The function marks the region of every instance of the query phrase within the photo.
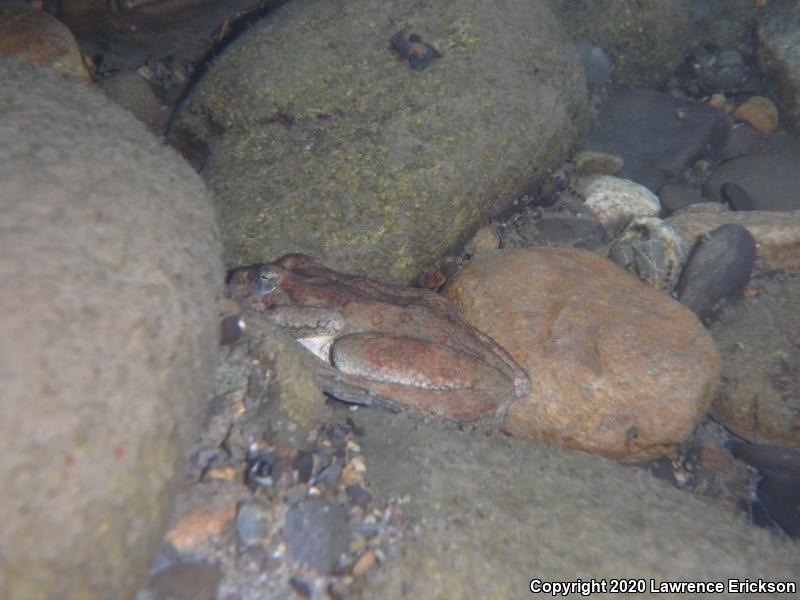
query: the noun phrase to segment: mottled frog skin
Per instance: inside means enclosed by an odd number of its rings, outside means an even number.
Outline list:
[[[489,337],[468,324],[450,301],[428,290],[388,284],[328,269],[306,255],[290,254],[273,263],[243,267],[230,272],[229,287],[232,297],[247,307],[262,311],[267,318],[284,329],[324,361],[338,370],[346,381],[372,391],[389,400],[429,413],[466,421],[492,414],[528,393],[530,386],[528,376],[506,351]]]

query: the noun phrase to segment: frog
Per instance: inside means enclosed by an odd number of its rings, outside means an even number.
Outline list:
[[[474,421],[490,415],[500,416],[512,402],[526,395],[531,388],[527,372],[497,342],[468,323],[452,302],[432,290],[387,283],[330,269],[305,254],[288,254],[274,262],[250,265],[231,270],[227,282],[230,296],[248,310],[254,310],[288,333],[317,357],[328,368],[333,367],[345,382],[370,391],[402,408],[409,408],[458,421]]]

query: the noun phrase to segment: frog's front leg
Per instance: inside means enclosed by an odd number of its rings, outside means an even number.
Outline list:
[[[464,421],[473,420],[493,413],[515,399],[515,383],[507,375],[478,357],[441,344],[410,336],[398,336],[386,333],[356,333],[337,338],[331,350],[331,360],[334,367],[348,376],[353,383],[372,390],[385,397],[402,404],[414,407],[422,411]]]
[[[341,313],[333,309],[318,307],[296,306],[277,306],[265,312],[266,318],[285,331],[319,358],[330,365],[330,351],[334,338],[344,329],[345,319]]]

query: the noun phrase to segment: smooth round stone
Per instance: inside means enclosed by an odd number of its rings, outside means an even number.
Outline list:
[[[730,132],[720,153],[720,158],[726,160],[748,155],[763,154],[771,150],[774,144],[774,138],[771,140],[746,123],[742,123],[739,127],[734,127]]]
[[[608,256],[615,263],[638,276],[641,280],[658,290],[671,291],[677,283],[684,264],[689,254],[689,247],[678,231],[660,219],[652,217],[636,217],[626,228],[618,239],[611,245]]]
[[[756,249],[761,268],[767,269],[781,269],[791,273],[800,271],[800,210],[779,212],[761,211],[732,211],[717,213],[701,213],[687,214],[669,217],[666,221],[678,229],[692,247],[701,235],[706,235],[723,224],[737,224],[746,228],[756,241]]]
[[[755,242],[747,229],[739,225],[730,224],[721,226],[710,233],[706,239],[700,239],[693,249],[676,288],[678,299],[701,317],[707,316],[714,304],[724,298],[738,292],[746,286],[755,262],[756,252]]]
[[[264,543],[268,540],[270,532],[270,527],[272,520],[271,514],[268,506],[260,502],[243,502],[238,508],[235,523],[237,534],[242,543],[246,546],[255,546]]]
[[[573,161],[575,168],[575,172],[580,175],[592,175],[592,174],[617,176],[621,172],[624,166],[624,159],[620,156],[610,153],[588,150],[583,150],[576,153],[573,157]]]
[[[218,587],[223,577],[223,570],[219,565],[204,563],[182,563],[167,568],[155,574],[150,578],[147,588],[149,596],[152,600],[212,600],[218,597],[217,592]],[[148,598],[147,595],[139,594],[135,600]]]
[[[20,2],[7,2],[0,6],[0,55],[19,55],[31,61],[45,65],[63,75],[81,80],[88,84],[92,81],[84,63],[82,55],[76,39],[68,28],[51,14]]]
[[[666,184],[658,190],[658,196],[663,210],[666,215],[671,215],[676,211],[693,204],[708,202],[707,199],[703,197],[693,188],[687,185],[673,184]]]
[[[752,200],[753,210],[766,211],[786,211],[800,209],[800,156],[772,154],[744,156],[724,162],[715,169],[704,188],[704,195],[717,202],[722,202],[722,186],[730,181],[741,187]]]
[[[658,197],[645,187],[632,181],[608,175],[588,176],[580,178],[576,186],[578,192],[584,199],[585,205],[598,219],[602,224],[608,228],[624,227],[632,218],[640,216],[658,216],[661,210],[661,206]]]
[[[134,71],[121,71],[97,83],[98,87],[103,90],[106,95],[146,124],[155,135],[162,135],[162,124],[161,105],[150,84]]]
[[[733,448],[733,453],[736,458],[743,461],[757,469],[762,473],[768,476],[779,477],[791,477],[800,478],[800,450],[776,445],[753,443],[742,443]]]
[[[611,152],[625,158],[621,176],[656,190],[666,183],[680,177],[684,170],[703,158],[714,155],[723,146],[729,127],[729,119],[724,111],[704,104],[674,97],[670,93],[639,89],[634,89],[611,94],[600,107],[593,126],[583,137],[579,145],[583,149]]]
[[[779,117],[777,107],[767,98],[760,96],[752,96],[734,110],[733,115],[738,118],[748,123],[763,135],[770,136],[774,134],[777,130],[779,121]]]
[[[500,343],[528,372],[532,387],[530,394],[509,404],[502,428],[515,436],[538,438],[549,443],[625,461],[651,460],[678,447],[707,411],[719,378],[719,357],[712,340],[694,314],[672,298],[648,286],[607,259],[586,250],[560,247],[538,247],[503,252],[466,266],[451,283],[445,293],[459,307],[468,321]]]

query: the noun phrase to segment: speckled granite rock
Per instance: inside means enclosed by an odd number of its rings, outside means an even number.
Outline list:
[[[585,80],[576,52],[544,1],[510,0],[501,6],[472,0],[455,4],[373,0],[322,3],[303,0],[285,4],[228,47],[197,86],[173,127],[170,139],[195,159],[218,200],[229,266],[269,261],[289,252],[309,253],[335,269],[408,284],[436,260],[465,241],[494,209],[504,208],[539,179],[571,144],[585,112]],[[388,46],[393,34],[404,28],[417,34],[442,55],[424,69],[415,69]]]
[[[211,203],[202,181],[174,151],[160,143],[135,118],[92,89],[25,62],[6,58],[0,62],[0,202],[0,438],[0,480],[14,484],[0,496],[0,597],[7,599],[74,598],[129,598],[144,575],[166,525],[176,472],[203,419],[218,336],[216,297],[222,285],[221,250]]]

